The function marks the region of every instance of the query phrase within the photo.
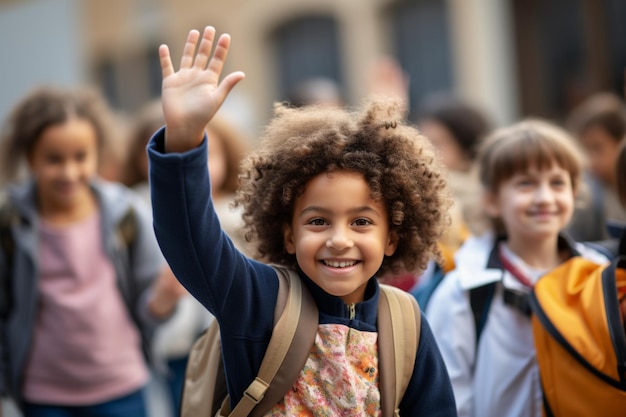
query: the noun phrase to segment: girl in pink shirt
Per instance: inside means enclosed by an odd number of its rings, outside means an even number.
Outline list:
[[[3,212],[8,213],[11,246],[3,245],[0,254],[0,269],[10,297],[10,307],[1,318],[1,366],[0,393],[14,397],[26,417],[65,416],[146,416],[142,390],[149,376],[143,350],[155,325],[172,312],[183,291],[163,261],[153,233],[149,213],[139,197],[121,185],[104,181],[97,176],[100,150],[107,139],[107,109],[104,101],[91,91],[40,88],[25,97],[15,108],[6,125],[2,166],[5,177],[14,180],[22,155],[29,175],[23,182],[14,181],[1,205]]]

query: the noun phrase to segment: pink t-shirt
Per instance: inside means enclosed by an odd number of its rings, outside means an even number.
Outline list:
[[[37,403],[72,405],[98,404],[137,390],[148,381],[148,371],[142,354],[140,335],[129,314],[116,283],[116,276],[113,265],[103,250],[99,212],[87,219],[65,227],[57,227],[42,222],[39,238],[39,307],[32,347],[25,374],[24,399]]]

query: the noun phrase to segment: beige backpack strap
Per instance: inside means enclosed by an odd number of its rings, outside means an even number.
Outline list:
[[[381,409],[383,417],[399,416],[399,406],[412,376],[419,343],[421,319],[421,313],[416,300],[411,294],[391,286],[381,284],[378,315],[378,345],[380,378],[379,387],[381,395]]]
[[[283,274],[290,283],[296,281],[301,288],[301,308],[299,313],[294,314],[298,320],[296,331],[291,340],[286,354],[268,389],[263,399],[257,406],[250,415],[254,417],[262,416],[283,399],[286,393],[292,388],[305,365],[313,347],[319,323],[319,312],[314,300],[307,288],[302,283],[296,271],[282,267],[275,267],[279,275]],[[267,352],[271,352],[271,344]]]
[[[260,367],[258,375],[246,390],[242,398],[230,414],[221,412],[230,417],[244,417],[250,415],[262,415],[281,400],[285,394],[293,385],[311,351],[316,333],[318,322],[318,313],[317,308],[310,294],[302,284],[296,272],[289,269],[275,266],[279,279],[288,281],[288,295],[285,307],[274,327],[268,347]]]
[[[274,315],[274,323],[277,323],[285,309],[289,296],[289,291],[290,287],[289,283],[290,277],[285,273],[280,273],[277,269],[278,281],[279,285]],[[230,397],[226,391],[220,398],[224,398],[220,406],[217,410],[212,410],[210,416],[221,417],[225,417],[230,415]],[[210,380],[215,380],[216,376],[221,378],[225,381],[221,382],[226,387],[225,378],[223,371],[223,366],[221,372],[213,371],[217,366],[211,368],[212,372],[213,370]],[[206,389],[205,391],[209,393],[202,404],[213,404],[214,400],[214,389]],[[186,414],[181,414],[182,417],[190,416],[197,417],[193,414],[190,413]],[[203,349],[203,346],[198,346],[198,349]],[[213,326],[218,327],[215,321]],[[216,336],[210,335],[214,338]]]

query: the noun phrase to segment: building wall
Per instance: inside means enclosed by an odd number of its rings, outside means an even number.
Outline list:
[[[85,32],[90,45],[90,59],[93,77],[98,79],[98,68],[104,57],[115,62],[115,66],[125,75],[118,81],[117,94],[133,92],[133,97],[118,97],[122,106],[133,108],[150,96],[141,77],[147,72],[145,58],[151,47],[154,54],[159,43],[167,43],[176,62],[181,53],[182,44],[189,28],[201,29],[206,24],[214,25],[219,32],[229,32],[233,39],[227,70],[244,70],[247,78],[237,87],[232,100],[240,106],[246,103],[247,122],[252,128],[259,128],[270,116],[273,101],[284,99],[279,96],[276,52],[272,36],[277,27],[300,17],[321,15],[334,18],[337,24],[343,86],[348,103],[355,104],[367,93],[365,79],[367,70],[381,54],[393,54],[392,24],[386,11],[397,2],[393,0],[343,0],[339,2],[332,0],[238,0],[226,2],[190,0],[109,0],[105,2],[92,0],[85,3]],[[497,114],[495,118],[503,123],[516,117],[514,82],[509,74],[497,75],[500,68],[509,69],[508,57],[504,60],[493,57],[507,50],[510,36],[499,15],[508,11],[501,7],[490,10],[500,0],[490,0],[490,4],[483,4],[485,0],[447,0],[453,31],[451,38],[455,41],[453,62],[457,63],[451,88]],[[478,4],[483,6],[472,11],[472,4]],[[475,33],[477,27],[482,31]]]
[[[415,46],[423,55],[413,56],[413,64],[428,61],[429,48],[444,48],[449,56],[449,90],[481,106],[498,125],[506,124],[526,115],[555,117],[563,114],[574,101],[594,90],[612,88],[607,79],[621,80],[620,65],[626,66],[626,53],[619,53],[623,44],[621,20],[614,17],[626,9],[616,0],[548,0],[340,0],[106,0],[0,0],[0,51],[4,60],[1,80],[0,115],[3,119],[11,105],[32,85],[43,82],[62,84],[92,83],[100,86],[115,107],[130,114],[147,101],[159,95],[160,83],[157,48],[160,43],[168,43],[176,64],[188,30],[211,24],[220,32],[229,32],[234,40],[226,71],[244,70],[246,78],[229,97],[224,109],[255,136],[270,116],[273,101],[282,100],[276,37],[278,28],[302,18],[321,15],[336,22],[339,76],[347,104],[356,104],[366,93],[366,73],[373,62],[382,55],[398,56],[398,26],[393,14],[403,7],[445,7],[446,24],[437,31],[416,30]],[[562,40],[568,48],[579,51],[574,74],[563,74],[563,68],[555,68],[550,47],[552,38]],[[575,28],[581,40],[552,36],[549,29],[562,27],[545,20],[548,12],[556,14],[566,27]],[[560,78],[573,78],[580,91],[574,99],[557,101],[554,97],[569,87]],[[566,3],[580,9],[580,13],[558,13]],[[432,80],[414,78],[413,82],[421,82],[428,90]],[[418,15],[426,26],[435,24],[425,15]],[[585,22],[576,21],[575,15],[585,16]],[[445,39],[434,37],[446,33]]]
[[[51,83],[62,85],[69,85],[86,80],[85,62],[81,53],[82,46],[78,24],[79,14],[74,0],[42,0],[29,2],[19,1],[0,1],[0,55],[2,63],[0,65],[0,120],[4,120],[17,100],[37,85]]]

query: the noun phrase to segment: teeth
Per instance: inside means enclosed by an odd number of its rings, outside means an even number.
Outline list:
[[[343,268],[355,265],[357,261],[340,261],[342,262],[336,261],[324,261],[324,263],[328,266],[336,268]]]

